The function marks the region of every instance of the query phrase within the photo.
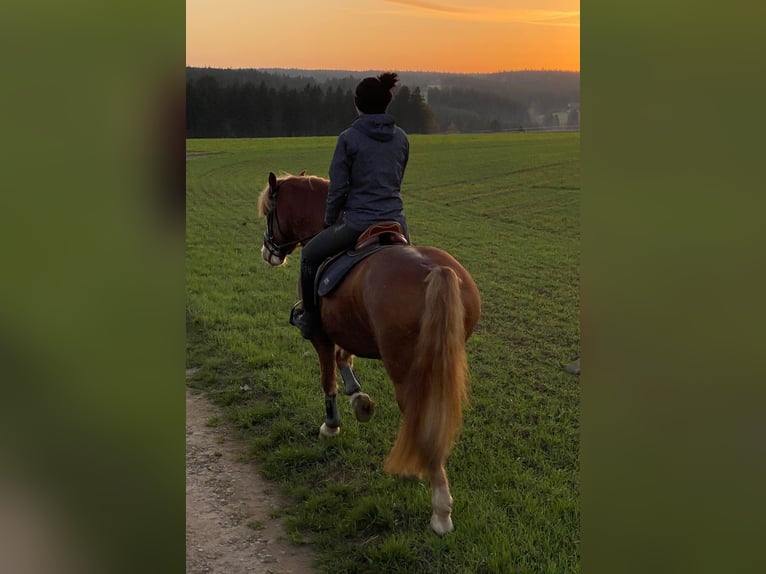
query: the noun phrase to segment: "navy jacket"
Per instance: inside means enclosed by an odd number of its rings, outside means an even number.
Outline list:
[[[363,114],[351,126],[339,135],[329,172],[330,180],[324,221],[326,225],[335,223],[342,211],[347,226],[360,231],[375,223],[385,220],[396,220],[407,230],[400,189],[409,156],[409,141],[404,131],[396,125],[393,117],[388,114]]]

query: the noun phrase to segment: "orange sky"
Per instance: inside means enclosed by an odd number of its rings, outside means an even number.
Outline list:
[[[186,0],[186,63],[190,66],[229,68],[281,68],[465,72],[490,72],[525,69],[580,70],[580,0]]]

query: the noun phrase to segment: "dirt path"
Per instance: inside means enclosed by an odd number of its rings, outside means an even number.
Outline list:
[[[276,494],[276,487],[263,480],[252,462],[237,461],[237,456],[246,450],[245,444],[234,437],[225,426],[209,427],[205,424],[220,411],[203,396],[187,389],[186,398],[186,574],[301,574],[313,572],[311,552],[306,548],[293,545],[284,538],[280,520],[269,517],[272,509],[283,506],[286,502]]]

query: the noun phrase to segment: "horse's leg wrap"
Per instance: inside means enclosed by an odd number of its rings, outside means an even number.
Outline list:
[[[336,400],[336,395],[325,395],[325,405],[326,413],[325,426],[331,429],[336,429],[340,427],[341,423],[340,416]]]
[[[349,396],[361,391],[362,388],[351,367],[347,365],[345,365],[339,368],[344,384],[344,394]]]

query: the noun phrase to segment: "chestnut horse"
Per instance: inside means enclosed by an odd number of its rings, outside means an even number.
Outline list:
[[[310,340],[318,355],[327,416],[320,429],[321,435],[332,436],[340,431],[340,419],[336,403],[337,388],[336,366],[340,372],[357,418],[364,423],[371,418],[374,404],[362,391],[352,371],[353,356],[381,359],[394,385],[396,399],[403,416],[398,435],[384,465],[386,472],[421,478],[427,474],[431,484],[433,512],[430,525],[437,534],[453,531],[451,516],[452,500],[444,464],[462,424],[462,408],[467,399],[468,372],[465,343],[479,320],[480,296],[472,277],[450,254],[433,247],[402,245],[380,250],[358,263],[335,290],[320,299],[320,309],[323,331]],[[307,175],[278,177],[270,172],[267,186],[259,196],[258,210],[268,220],[261,257],[271,266],[281,265],[297,246],[305,243],[322,229],[329,180]]]

